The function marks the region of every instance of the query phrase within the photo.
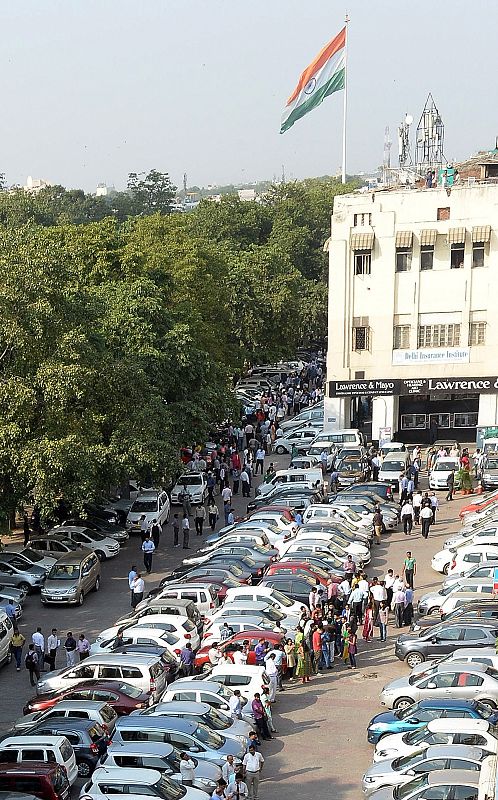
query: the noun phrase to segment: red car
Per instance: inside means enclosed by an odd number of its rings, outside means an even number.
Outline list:
[[[264,576],[269,576],[277,574],[305,574],[319,580],[321,586],[326,586],[330,575],[320,567],[311,565],[307,562],[282,561],[270,564]],[[342,578],[338,576],[332,576],[333,580],[340,583]]]
[[[271,505],[259,507],[253,514],[258,514],[269,511],[274,512],[278,511],[284,517],[290,522],[296,521],[292,512],[287,506],[280,506],[277,504],[274,505]],[[250,519],[254,515],[250,514],[245,517],[241,519]]]
[[[113,707],[118,715],[127,715],[136,710],[146,708],[150,705],[151,699],[150,693],[142,692],[135,687],[121,681],[107,681],[89,680],[66,689],[39,694],[26,702],[22,710],[25,715],[34,712],[49,709],[61,700],[85,700],[106,702]]]
[[[247,664],[252,665],[256,664],[254,650],[260,639],[263,638],[272,646],[282,641],[284,638],[283,634],[271,631],[255,631],[245,630],[237,633],[233,636],[220,644],[220,650],[227,653],[230,658],[233,651],[239,648],[245,640],[249,640],[249,650]],[[194,666],[198,671],[202,671],[206,666],[210,666],[208,654],[211,644],[200,647],[195,656]],[[282,666],[284,671],[288,668],[284,657]]]
[[[498,501],[498,492],[493,492],[493,493],[471,503],[465,506],[461,509],[459,515],[462,519],[466,514],[478,512],[483,511],[489,506]]]

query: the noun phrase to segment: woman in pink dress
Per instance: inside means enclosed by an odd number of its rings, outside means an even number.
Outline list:
[[[369,602],[365,611],[364,622],[362,633],[363,639],[368,642],[373,639],[374,632],[372,603]]]

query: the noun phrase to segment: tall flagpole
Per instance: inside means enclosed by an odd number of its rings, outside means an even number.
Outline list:
[[[346,12],[345,21],[345,42],[344,65],[344,85],[343,108],[343,131],[342,154],[342,184],[346,184],[346,145],[347,123],[347,92],[348,74],[347,63],[348,41],[348,25],[350,18]]]

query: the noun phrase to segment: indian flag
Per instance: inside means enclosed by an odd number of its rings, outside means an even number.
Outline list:
[[[280,134],[286,131],[299,119],[322,103],[325,98],[335,92],[345,88],[345,80],[346,26],[321,51],[314,60],[302,73],[296,87],[288,100],[282,119]]]

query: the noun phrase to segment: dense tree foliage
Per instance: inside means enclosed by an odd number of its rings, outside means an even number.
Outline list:
[[[130,475],[157,482],[176,470],[179,445],[206,437],[212,425],[236,413],[230,389],[231,378],[248,361],[264,361],[292,355],[299,343],[326,335],[326,256],[322,246],[328,235],[333,196],[344,188],[331,179],[272,187],[262,203],[242,202],[230,195],[218,203],[204,201],[189,214],[170,214],[174,191],[168,177],[152,171],[142,180],[131,174],[129,191],[109,200],[50,186],[33,196],[20,191],[0,193],[0,509],[4,514],[34,496],[46,512],[62,497],[76,504]]]

